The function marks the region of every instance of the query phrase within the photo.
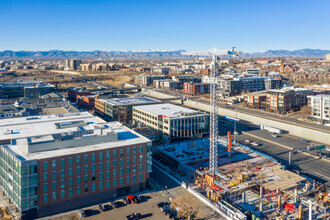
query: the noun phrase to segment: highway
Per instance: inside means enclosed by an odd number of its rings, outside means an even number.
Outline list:
[[[264,111],[265,110],[251,109],[247,108],[237,107],[237,112],[251,115],[256,116],[263,118],[267,118],[273,120],[279,121],[296,125],[309,128],[311,129],[318,130],[330,133],[330,127],[322,125],[318,125],[318,124],[301,121],[294,118],[283,115],[273,113]],[[236,113],[236,107],[219,103],[219,108],[221,109],[222,108],[227,110],[231,110]],[[200,102],[204,104],[209,104],[209,102],[208,101],[199,99],[194,101]]]
[[[264,139],[269,139],[275,142],[291,147],[300,148],[308,146],[312,143],[311,142],[307,143],[301,142],[297,138],[290,135],[280,135],[279,137],[275,138],[270,135],[269,132],[259,130],[256,126],[249,123],[240,121],[237,125],[237,131],[239,131],[239,135],[237,135],[237,142],[245,144],[245,140],[255,141],[255,142],[259,143],[259,146],[254,146],[248,145],[252,148],[256,150],[264,153],[273,157],[283,163],[288,165],[289,157],[289,149],[282,147],[278,145],[242,134],[241,131],[244,131],[258,136]],[[293,169],[298,171],[302,174],[305,174],[310,177],[317,180],[325,185],[330,188],[330,163],[322,160],[316,159],[310,156],[304,155],[299,153],[297,154],[292,154],[291,160]],[[224,121],[226,120],[220,120],[224,123],[219,123],[219,135],[225,138],[228,131],[234,132],[234,122]],[[231,135],[233,140],[235,135]]]

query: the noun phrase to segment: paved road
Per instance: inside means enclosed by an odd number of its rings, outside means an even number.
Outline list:
[[[330,127],[329,127],[322,125],[314,124],[298,120],[294,118],[283,115],[273,113],[264,111],[262,110],[249,109],[247,108],[237,107],[237,112],[248,114],[264,118],[268,118],[272,120],[275,120],[280,121],[286,123],[294,124],[299,126],[306,127],[313,129],[319,130],[330,133]],[[219,104],[219,108],[222,108],[227,110],[231,110],[236,113],[236,107],[223,104]],[[205,104],[209,104],[209,102],[205,100],[199,100],[197,101]],[[220,109],[220,113],[221,115],[221,111]]]
[[[316,159],[312,157],[301,154],[292,154],[291,161],[295,169],[307,174],[309,176],[316,179],[330,187],[330,163],[320,160]],[[249,146],[257,150],[272,156],[278,160],[283,163],[288,164],[290,150],[268,142],[259,139],[253,138],[247,135],[239,134],[237,137],[237,141],[244,144],[245,140],[255,141],[262,144],[256,147]],[[281,135],[284,137],[272,138],[276,141],[282,144],[290,146],[294,146],[298,148],[310,145],[312,143],[304,143],[289,135]],[[254,134],[257,134],[264,138],[268,134],[263,131],[257,130],[256,126],[251,125],[253,124],[242,122],[244,123],[237,123],[237,130],[250,132]],[[234,130],[234,123],[230,122],[224,121],[224,123],[219,123],[219,130],[220,136],[225,136],[227,131],[230,130],[232,133]],[[249,129],[249,127],[253,129]]]

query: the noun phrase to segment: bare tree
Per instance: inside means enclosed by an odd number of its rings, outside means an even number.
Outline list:
[[[172,208],[177,209],[180,216],[185,218],[189,220],[193,218],[198,218],[196,219],[205,218],[205,212],[200,203],[194,196],[188,194],[184,194],[173,199],[171,203]]]

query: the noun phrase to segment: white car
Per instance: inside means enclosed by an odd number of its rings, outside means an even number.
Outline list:
[[[245,143],[250,143],[250,140],[245,140]]]
[[[260,145],[256,142],[252,142],[251,145],[255,146],[259,146]]]

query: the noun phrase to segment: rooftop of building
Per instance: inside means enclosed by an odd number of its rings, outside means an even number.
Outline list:
[[[206,115],[206,113],[205,113],[187,108],[176,105],[170,104],[156,104],[152,105],[143,105],[136,107],[136,108],[146,112],[148,112],[155,115],[160,115],[164,117],[175,118],[185,117],[202,115]]]
[[[24,117],[12,119],[4,119],[0,120],[0,142],[7,142],[3,146],[17,157],[21,161],[42,159],[67,155],[93,151],[150,142],[150,140],[124,126],[117,122],[106,122],[99,118],[87,112],[80,112],[76,113],[29,117]]]
[[[162,101],[155,99],[147,97],[129,97],[125,98],[121,98],[105,99],[99,99],[102,101],[113,106],[117,106],[132,105],[138,105],[158,103],[162,103]]]
[[[30,88],[49,87],[53,87],[55,86],[49,83],[45,83],[42,81],[26,81],[24,82],[4,82],[0,83],[0,87],[19,87]]]
[[[315,95],[310,95],[306,97],[315,97],[320,98],[318,97],[323,98],[330,98],[330,94],[319,94]]]

